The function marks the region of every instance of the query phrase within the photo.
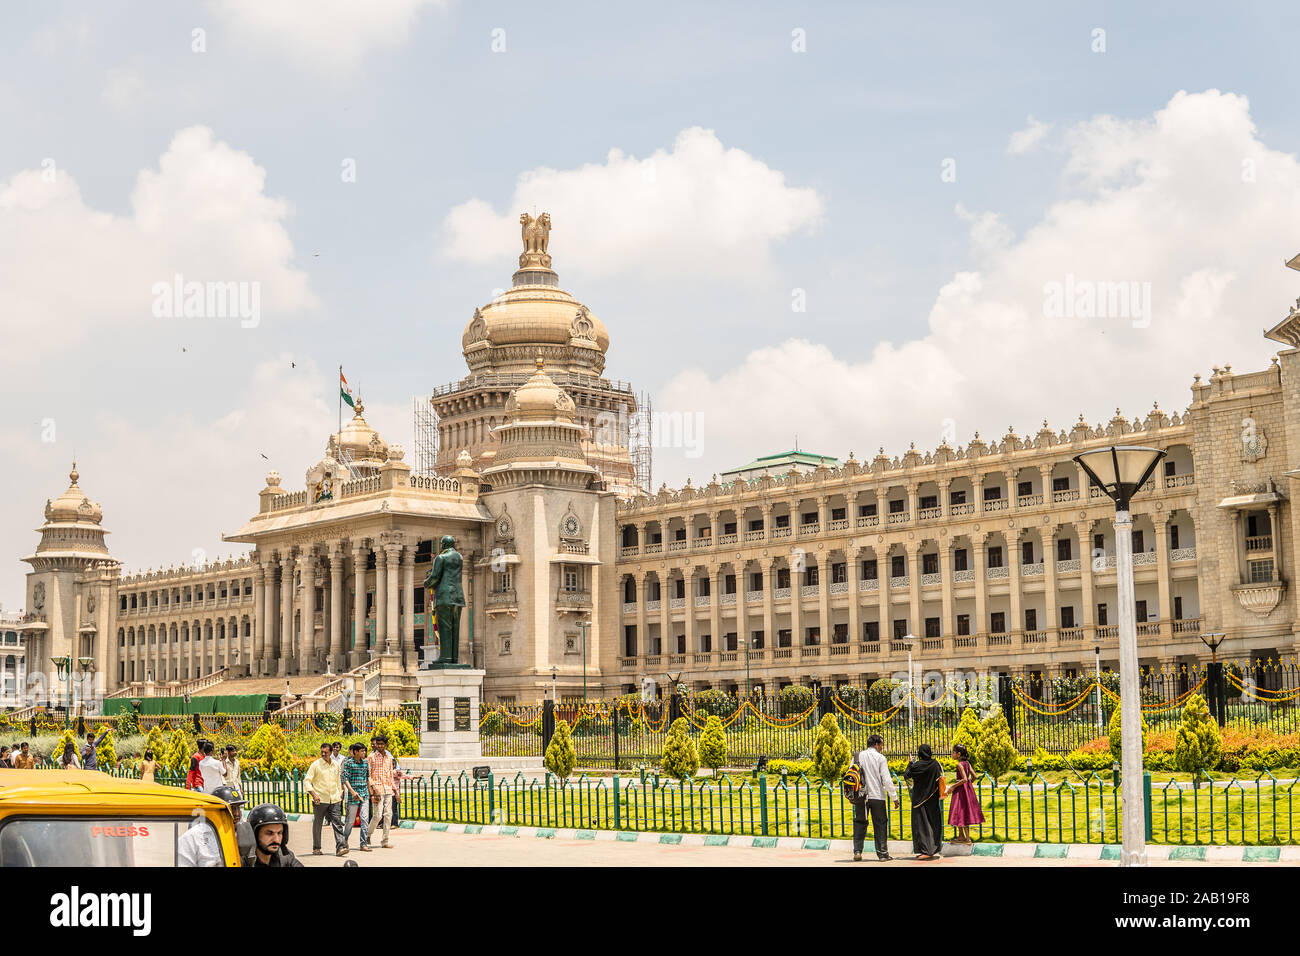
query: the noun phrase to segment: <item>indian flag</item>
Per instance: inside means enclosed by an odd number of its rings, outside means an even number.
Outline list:
[[[340,368],[340,385],[341,399],[351,407],[355,409],[355,402],[349,385]]]

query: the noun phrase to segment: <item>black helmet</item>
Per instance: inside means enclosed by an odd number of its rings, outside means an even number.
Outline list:
[[[211,794],[225,802],[233,808],[238,808],[243,806],[245,801],[239,793],[233,788],[227,785],[223,785],[215,789]]]
[[[260,827],[270,824],[283,824],[286,828],[286,836],[289,821],[283,809],[273,804],[262,804],[252,809],[247,815],[246,820],[255,833]]]

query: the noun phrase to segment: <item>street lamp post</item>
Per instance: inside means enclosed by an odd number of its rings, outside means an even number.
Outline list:
[[[746,699],[752,698],[751,680],[750,675],[750,639],[741,637],[738,642],[745,648],[746,680]]]
[[[69,719],[71,688],[71,680],[72,658],[68,656],[50,657],[51,663],[56,667],[58,682],[68,682],[68,707],[65,711],[65,729],[69,724]]]
[[[1142,744],[1132,546],[1131,497],[1148,481],[1166,452],[1144,446],[1107,446],[1075,456],[1075,460],[1089,477],[1115,504],[1115,530],[1119,624],[1119,653],[1122,751],[1121,755],[1123,811],[1121,866],[1147,866],[1145,835],[1145,808],[1143,788]]]
[[[1100,658],[1101,648],[1100,637],[1094,636],[1095,663],[1096,701],[1096,722],[1098,735],[1102,730],[1102,693],[1100,679]]]
[[[1226,722],[1226,696],[1222,692],[1222,671],[1217,662],[1217,649],[1227,637],[1226,632],[1207,632],[1199,635],[1200,640],[1210,649],[1212,657],[1209,672],[1209,695],[1214,715],[1222,727]]]

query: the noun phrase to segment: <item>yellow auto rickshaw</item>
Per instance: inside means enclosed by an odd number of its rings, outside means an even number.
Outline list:
[[[179,788],[114,777],[94,770],[0,770],[0,866],[175,867],[192,857],[178,853],[179,842],[201,840],[208,850],[204,860],[227,866],[240,866],[236,819],[230,807],[217,797]]]

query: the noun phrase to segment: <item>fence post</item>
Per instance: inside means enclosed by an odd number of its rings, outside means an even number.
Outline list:
[[[496,823],[495,814],[495,796],[494,775],[490,769],[487,777],[488,787],[488,820],[492,823]]]
[[[621,829],[620,787],[620,777],[616,772],[613,778],[613,807],[614,829]]]
[[[1011,689],[1011,679],[1009,675],[1003,674],[998,676],[999,686],[999,699],[1002,703],[1004,713],[1006,717],[1009,731],[1012,741],[1016,741],[1016,725],[1014,699]]]
[[[760,828],[762,836],[768,836],[768,811],[766,773],[759,776],[760,812]]]
[[[547,699],[543,703],[542,726],[542,753],[544,756],[555,730],[554,700]]]
[[[675,685],[670,697],[669,702],[669,726],[682,716],[681,701]]]
[[[833,707],[831,698],[832,688],[828,685],[818,685],[818,716],[819,720],[828,714],[833,712]]]
[[[1152,818],[1153,807],[1152,802],[1152,777],[1150,772],[1144,771],[1143,777],[1145,824],[1145,841],[1150,842],[1152,838],[1153,823]]]
[[[1215,717],[1220,727],[1224,727],[1226,723],[1226,690],[1224,686],[1224,667],[1222,663],[1212,662],[1207,667],[1207,695],[1211,712]]]
[[[619,746],[619,715],[617,705],[613,707],[612,722],[613,744],[613,767],[616,772],[620,769]]]

